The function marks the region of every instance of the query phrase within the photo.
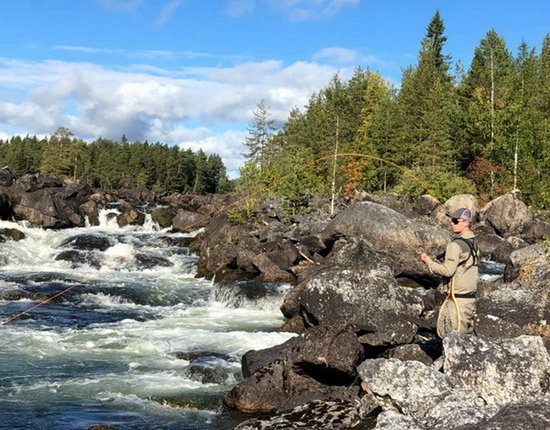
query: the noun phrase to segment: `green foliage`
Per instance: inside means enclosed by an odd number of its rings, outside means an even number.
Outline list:
[[[440,201],[444,201],[453,196],[459,194],[476,194],[476,189],[473,182],[465,178],[443,168],[437,166],[433,167],[431,166],[423,169],[413,169],[407,172],[393,190],[396,193],[413,197],[417,197],[423,194],[429,194],[435,197]]]
[[[13,137],[8,141],[0,141],[0,159],[18,175],[41,172],[54,174],[64,179],[74,179],[104,188],[129,188],[144,187],[159,192],[181,192],[214,193],[231,191],[232,185],[227,177],[226,169],[220,157],[216,154],[208,155],[201,151],[196,153],[157,143],[139,142],[129,143],[124,135],[120,143],[101,138],[90,143],[74,138],[68,129],[60,127],[49,139],[38,140],[35,136],[22,138],[18,136]]]
[[[522,42],[514,59],[504,40],[493,30],[488,31],[475,50],[470,68],[465,71],[457,64],[457,77],[450,76],[451,57],[445,53],[445,28],[441,15],[437,12],[429,23],[420,46],[417,64],[404,70],[400,90],[396,90],[376,73],[358,68],[346,83],[336,74],[325,88],[312,95],[304,109],[291,111],[280,132],[271,139],[277,149],[267,168],[260,166],[247,180],[265,189],[265,195],[273,194],[285,197],[291,210],[303,208],[310,193],[328,196],[332,191],[333,166],[337,167],[335,191],[352,197],[358,188],[369,192],[393,190],[414,195],[429,192],[442,200],[456,193],[473,193],[477,189],[482,202],[518,187],[526,203],[541,209],[549,209],[550,146],[550,36],[545,37],[540,55]]]

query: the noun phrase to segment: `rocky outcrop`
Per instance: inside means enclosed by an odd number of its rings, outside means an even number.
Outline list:
[[[489,423],[502,422],[502,415],[510,415],[510,410],[525,410],[528,416],[527,422],[550,423],[550,411],[542,407],[533,407],[536,403],[548,405],[550,358],[539,337],[525,336],[514,339],[488,342],[471,335],[452,333],[444,341],[445,356],[442,373],[432,366],[428,366],[416,361],[403,361],[392,359],[374,359],[364,361],[358,368],[364,390],[373,394],[383,412],[377,418],[376,429],[465,429],[492,428]],[[517,428],[540,428],[521,425]]]
[[[30,224],[46,228],[60,228],[78,226],[84,226],[87,213],[81,210],[80,206],[85,204],[93,193],[90,186],[73,182],[64,182],[50,174],[30,174],[18,178],[12,177],[8,178],[4,170],[3,179],[0,185],[0,195],[4,195],[0,201],[0,210],[2,217],[28,221]]]
[[[336,394],[349,396],[342,404],[351,416],[358,417],[352,406],[369,399],[369,411],[362,414],[357,425],[366,426],[375,419],[377,428],[394,429],[493,428],[513,411],[525,411],[528,423],[547,423],[550,415],[535,402],[547,403],[550,378],[547,349],[550,336],[547,323],[550,319],[547,287],[550,277],[546,249],[544,245],[529,246],[525,233],[534,222],[527,216],[518,224],[524,227],[501,227],[493,219],[494,213],[481,212],[476,234],[486,255],[499,255],[507,264],[506,283],[483,281],[478,297],[476,335],[451,334],[442,342],[434,337],[433,322],[439,298],[422,288],[411,288],[408,281],[428,287],[437,283],[417,262],[419,251],[426,250],[433,255],[443,249],[450,236],[438,223],[444,226],[448,219],[439,219],[446,210],[430,198],[425,197],[415,203],[416,216],[390,198],[393,209],[380,204],[383,200],[360,202],[342,210],[321,229],[298,240],[298,227],[290,228],[281,220],[269,222],[257,231],[246,230],[256,252],[264,251],[263,244],[286,238],[299,252],[298,260],[289,269],[299,275],[298,281],[285,297],[281,310],[288,320],[285,327],[303,334],[269,350],[248,352],[242,362],[244,380],[226,398],[226,404],[243,411],[276,414],[269,417],[248,420],[240,428],[300,428],[289,421],[314,414],[312,420],[322,417],[329,422],[332,415],[322,413],[337,403]],[[313,352],[307,359],[299,353],[311,332],[331,332],[326,327],[349,327],[345,344],[360,344],[357,354],[367,359],[359,364],[355,358],[339,369],[329,360],[325,370],[321,366],[327,354],[315,348],[333,342],[322,337],[307,346]],[[471,195],[449,201],[449,211],[455,206],[477,207]],[[363,383],[359,393],[345,389],[357,388],[349,363],[353,364]],[[347,381],[335,391],[334,380]],[[253,258],[241,255],[238,266]],[[329,399],[319,394],[331,392]]]
[[[249,375],[225,396],[224,404],[248,413],[263,413],[287,411],[312,400],[330,401],[356,398],[360,388],[354,384],[356,377],[356,367],[362,358],[363,350],[354,326],[343,321],[329,326],[318,326],[298,337],[292,338],[283,345],[256,353],[251,352],[243,358],[243,375]]]

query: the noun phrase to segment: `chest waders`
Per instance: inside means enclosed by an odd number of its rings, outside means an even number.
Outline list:
[[[437,335],[442,338],[452,331],[458,331],[461,325],[461,314],[459,304],[456,298],[475,299],[475,293],[455,294],[454,290],[455,284],[455,275],[450,280],[448,286],[448,293],[440,308],[436,325]],[[471,257],[473,261],[471,266],[477,266],[480,259],[480,253],[478,247],[472,239],[458,238],[453,239],[460,247],[462,252],[469,252],[468,257],[457,265],[463,267]]]

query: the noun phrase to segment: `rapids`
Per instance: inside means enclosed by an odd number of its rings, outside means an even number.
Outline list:
[[[102,210],[100,226],[62,230],[45,230],[18,223],[0,221],[0,228],[17,228],[25,233],[26,238],[18,242],[9,240],[0,244],[0,320],[5,323],[0,326],[0,429],[87,429],[97,424],[110,425],[118,430],[145,429],[229,429],[245,418],[226,410],[221,403],[222,395],[241,379],[240,358],[247,350],[265,348],[286,341],[292,334],[277,332],[283,321],[279,308],[286,285],[254,285],[259,294],[249,297],[242,294],[239,285],[229,288],[215,287],[212,282],[195,278],[197,256],[181,245],[183,239],[193,235],[173,234],[159,228],[149,218],[143,227],[118,228],[115,209]],[[17,314],[65,289],[63,295],[16,318]]]

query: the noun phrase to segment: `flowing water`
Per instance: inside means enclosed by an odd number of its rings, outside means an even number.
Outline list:
[[[241,379],[240,359],[247,350],[264,348],[287,341],[291,334],[277,332],[283,321],[279,308],[286,286],[254,285],[254,295],[243,295],[238,284],[231,288],[216,287],[209,281],[195,278],[197,257],[184,246],[187,235],[170,233],[157,229],[150,220],[142,227],[118,228],[114,216],[117,210],[102,210],[100,226],[56,231],[31,228],[24,224],[0,221],[0,228],[17,228],[26,234],[25,240],[0,242],[0,320],[4,322],[0,327],[0,429],[87,429],[97,424],[110,425],[116,429],[229,429],[245,418],[224,409],[221,400],[224,394]],[[10,321],[15,316],[43,300],[65,290],[65,294]]]

